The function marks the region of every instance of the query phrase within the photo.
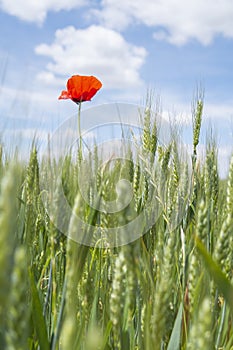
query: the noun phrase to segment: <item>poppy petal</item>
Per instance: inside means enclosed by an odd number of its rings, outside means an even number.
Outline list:
[[[68,91],[62,91],[60,97],[59,95],[58,99],[67,99],[71,98],[70,93],[69,95]]]
[[[87,76],[73,75],[72,77],[68,79],[67,84],[67,91],[62,91],[61,95],[58,99],[70,99],[76,103],[87,101],[90,101],[91,99],[102,86],[102,84],[96,77],[92,76]]]

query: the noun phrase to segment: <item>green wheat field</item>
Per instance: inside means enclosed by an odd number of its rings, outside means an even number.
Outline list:
[[[41,172],[53,173],[58,161],[54,159],[39,160],[36,143],[31,146],[30,159],[26,162],[17,160],[17,155],[7,156],[5,149],[1,148],[0,165],[0,349],[19,350],[118,350],[159,350],[163,349],[174,350],[182,349],[195,350],[233,349],[233,156],[229,165],[229,172],[226,179],[221,179],[219,175],[216,143],[207,139],[204,159],[199,159],[198,150],[203,108],[203,99],[196,99],[193,111],[193,140],[189,162],[180,156],[176,132],[168,145],[159,144],[159,126],[149,107],[145,108],[140,139],[141,145],[135,153],[128,147],[127,160],[100,167],[101,160],[96,152],[88,160],[88,166],[96,176],[96,184],[91,183],[86,190],[92,200],[93,187],[99,198],[110,201],[115,199],[115,183],[122,178],[126,179],[132,184],[133,198],[130,204],[118,213],[107,213],[92,207],[82,199],[77,180],[80,167],[85,160],[79,153],[75,159],[68,153],[62,160],[62,185],[67,200],[74,211],[67,225],[70,233],[76,230],[74,216],[80,214],[85,222],[103,232],[103,240],[90,245],[83,245],[69,238],[57,229],[56,223],[48,214],[40,183]],[[125,226],[143,211],[147,203],[153,203],[153,195],[161,209],[157,218],[144,234],[128,244],[111,246],[106,233],[110,227]],[[59,195],[54,191],[53,205],[57,217],[66,219],[59,201]],[[149,206],[151,216],[156,209]],[[90,235],[88,228],[84,235]],[[130,233],[125,229],[125,237]]]

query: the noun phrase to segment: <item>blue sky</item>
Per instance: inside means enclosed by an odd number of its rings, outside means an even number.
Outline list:
[[[222,162],[226,161],[232,151],[233,113],[233,5],[232,0],[205,1],[169,0],[165,2],[158,0],[146,0],[142,3],[138,0],[89,0],[50,0],[30,1],[0,0],[0,25],[1,29],[0,44],[0,108],[1,114],[0,125],[5,143],[13,144],[18,141],[17,134],[24,138],[29,138],[36,132],[39,137],[45,137],[46,133],[51,132],[62,122],[76,111],[75,105],[68,101],[58,101],[57,97],[66,84],[67,79],[74,74],[95,75],[103,82],[103,87],[90,103],[86,103],[83,109],[110,102],[121,102],[141,104],[145,100],[148,89],[152,89],[155,95],[161,98],[164,117],[174,115],[186,125],[191,125],[191,103],[198,85],[201,84],[205,91],[205,99],[203,141],[210,124],[216,130],[219,147],[219,157]]]

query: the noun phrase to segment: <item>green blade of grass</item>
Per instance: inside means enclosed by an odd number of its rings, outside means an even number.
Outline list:
[[[198,250],[201,255],[207,270],[213,279],[217,286],[219,290],[223,295],[226,301],[229,305],[233,314],[233,287],[217,263],[213,260],[211,256],[207,251],[204,246],[198,238],[196,238],[196,246]]]
[[[34,326],[35,328],[39,343],[41,349],[45,350],[49,350],[50,348],[47,331],[46,328],[46,324],[45,320],[43,316],[43,311],[37,288],[35,282],[34,277],[32,272],[29,272],[30,276],[31,291],[32,303],[32,314]]]
[[[109,321],[105,329],[103,337],[103,341],[102,345],[101,350],[104,350],[106,348],[109,338],[110,333],[112,329],[112,323],[113,322]]]
[[[169,342],[167,350],[179,350],[180,348],[181,327],[182,325],[182,317],[183,303],[181,303],[176,318],[174,326],[172,332]]]

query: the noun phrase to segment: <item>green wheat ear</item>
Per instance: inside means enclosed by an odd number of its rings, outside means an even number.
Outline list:
[[[27,349],[28,343],[28,337],[30,328],[29,324],[30,316],[29,300],[28,289],[28,278],[27,259],[25,247],[18,247],[15,252],[14,257],[14,268],[11,277],[11,289],[9,297],[9,304],[7,316],[8,316],[7,323],[7,329],[6,338],[8,349],[14,349],[23,350]]]
[[[193,104],[192,116],[193,126],[193,166],[195,165],[197,156],[197,147],[199,143],[200,132],[201,128],[202,119],[203,109],[203,91],[200,90],[200,88],[198,92],[197,90],[197,95]]]
[[[224,272],[231,275],[232,265],[233,265],[232,261],[232,257],[233,253],[232,254],[233,240],[232,236],[233,224],[233,167],[233,156],[232,156],[230,165],[229,174],[227,185],[226,206],[224,218],[219,235],[218,234],[213,256],[216,261],[222,268]]]
[[[227,204],[227,213],[232,216],[233,216],[233,155],[232,155],[230,163],[229,175],[227,185],[227,194],[226,198]]]
[[[125,296],[126,280],[127,266],[125,258],[123,251],[121,251],[116,259],[115,265],[114,276],[112,286],[112,290],[110,298],[110,318],[112,322],[113,328],[114,349],[120,349],[122,320],[122,317],[125,304],[126,294]]]
[[[217,156],[217,151],[214,141],[212,145],[208,145],[208,147],[206,151],[206,156],[204,172],[204,179],[205,193],[207,200],[207,201],[211,202],[212,200],[214,207],[215,205],[215,214],[217,210],[217,204],[219,192],[219,177],[218,173]]]
[[[27,203],[31,205],[34,200],[37,200],[37,196],[38,196],[40,191],[39,180],[39,166],[37,152],[37,150],[34,146],[31,151],[29,163],[27,168],[26,179],[26,183]]]
[[[150,151],[151,132],[151,110],[148,106],[145,110],[144,115],[143,131],[143,135],[142,139],[143,143],[143,148],[146,152]]]
[[[4,343],[2,331],[5,329],[6,323],[6,311],[8,303],[9,294],[10,288],[10,280],[11,272],[13,268],[13,257],[14,251],[16,244],[16,225],[17,219],[18,201],[17,196],[18,188],[19,170],[16,164],[10,164],[1,182],[0,209],[0,267],[1,265],[0,272],[0,340],[2,344]]]
[[[211,329],[212,323],[211,305],[210,301],[208,297],[206,297],[200,306],[198,314],[196,318],[193,322],[191,327],[187,345],[186,349],[189,350],[206,349],[213,349],[213,342]]]
[[[200,263],[199,258],[197,254],[196,249],[194,249],[190,258],[189,268],[188,279],[188,310],[189,316],[192,320],[194,313],[196,309],[197,299],[197,295],[198,281],[200,277]]]
[[[161,261],[160,275],[160,279],[157,281],[155,293],[153,297],[154,301],[153,310],[151,320],[151,331],[152,349],[159,350],[164,342],[170,330],[169,319],[170,316],[171,318],[172,308],[168,307],[172,305],[172,297],[174,292],[173,288],[174,288],[173,282],[175,274],[174,253],[176,245],[176,230],[172,231],[174,232],[169,232],[169,237],[166,245],[164,248],[164,252],[163,261]]]
[[[197,230],[196,234],[200,239],[205,246],[207,245],[208,232],[208,228],[207,215],[208,214],[206,204],[204,200],[202,199],[199,204],[198,208],[197,219],[197,225],[196,230]]]
[[[150,147],[151,157],[151,162],[155,161],[154,160],[157,149],[158,143],[158,131],[157,120],[155,119],[152,126],[151,133]]]

